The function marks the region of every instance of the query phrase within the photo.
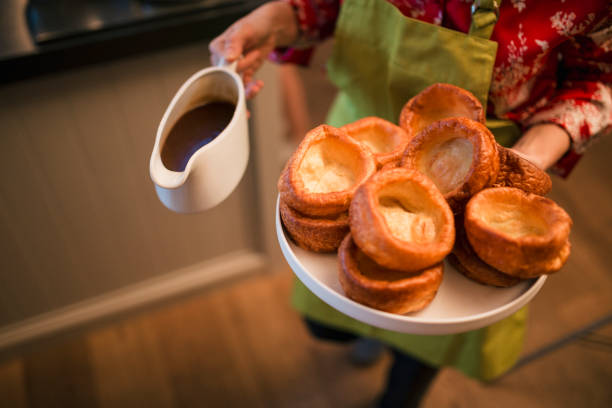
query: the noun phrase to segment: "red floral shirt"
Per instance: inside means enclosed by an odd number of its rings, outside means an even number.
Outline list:
[[[572,141],[571,149],[552,169],[560,175],[567,176],[589,144],[599,136],[612,131],[612,7],[607,0],[563,0],[556,2],[533,0],[503,0],[500,9],[500,15],[491,39],[499,43],[489,97],[488,114],[513,120],[525,129],[532,125],[545,122],[558,124],[568,132]],[[388,0],[405,16],[464,32],[468,32],[471,22],[471,0]],[[311,45],[332,35],[334,30],[342,0],[286,0],[295,7],[300,28],[302,42]],[[293,48],[276,52],[273,58],[281,62],[308,63],[312,49]]]

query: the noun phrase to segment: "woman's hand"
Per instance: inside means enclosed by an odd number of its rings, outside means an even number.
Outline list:
[[[216,65],[223,57],[229,64],[239,58],[236,71],[242,75],[246,90],[247,99],[251,98],[257,94],[263,86],[263,81],[253,79],[255,72],[259,69],[270,53],[276,47],[289,45],[296,41],[299,32],[296,17],[292,6],[286,2],[280,1],[273,1],[263,5],[233,24],[224,32],[212,41],[209,46],[211,54],[211,62]]]
[[[512,148],[517,154],[530,161],[542,169],[546,170],[558,161],[567,152],[570,147],[570,137],[564,129],[557,125],[549,123],[544,123],[533,126],[527,130],[521,138]]]

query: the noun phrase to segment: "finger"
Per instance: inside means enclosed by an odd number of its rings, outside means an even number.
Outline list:
[[[222,34],[209,43],[210,58],[212,65],[217,65],[220,59],[220,55],[222,54],[223,50],[223,44],[225,43],[225,39],[223,37],[224,34]]]
[[[252,64],[240,74],[244,77],[247,76],[253,77],[252,76],[260,69],[264,62],[264,60],[259,60]],[[245,83],[250,82],[250,79],[249,81],[245,81]]]
[[[242,74],[243,83],[245,87],[245,88],[252,84],[252,83],[257,82],[253,79],[254,75],[254,72],[252,71],[249,72],[245,74]]]
[[[231,26],[215,39],[209,43],[209,50],[211,54],[211,61],[216,65],[222,57],[228,62],[232,62],[240,56],[243,50],[245,41],[248,36],[245,32],[249,30],[239,21]]]
[[[222,34],[213,39],[209,44],[208,48],[211,53],[219,53],[221,50],[221,46],[225,41],[224,37],[225,33],[222,33]]]
[[[253,74],[246,75],[244,74],[243,73],[242,77],[245,88],[246,89],[253,80]]]
[[[255,83],[252,83],[247,86],[245,90],[245,96],[247,100],[249,100],[253,98],[259,91],[254,84]]]
[[[247,53],[244,57],[239,60],[237,66],[237,70],[240,74],[240,72],[245,72],[249,70],[255,71],[255,69],[251,69],[252,67],[256,67],[258,61],[261,57],[261,51],[256,49]]]
[[[222,58],[219,54],[211,54],[210,59],[211,65],[216,66],[218,66]]]
[[[246,92],[246,98],[249,99],[253,98],[255,96],[260,92],[264,85],[264,83],[262,80],[258,80],[252,82],[247,85]]]
[[[252,81],[253,77],[257,71],[261,68],[261,67],[263,63],[264,62],[259,60],[252,64],[243,71],[241,72],[240,73],[243,79],[243,81],[245,85]]]
[[[248,31],[244,25],[240,24],[231,27],[228,34],[225,38],[224,49],[223,55],[228,62],[232,62],[240,57],[245,47],[245,44],[248,38]]]
[[[265,60],[264,58],[258,58],[249,68],[250,72],[254,73],[253,74],[260,69],[263,64]],[[263,55],[262,53],[261,55]]]
[[[253,69],[249,69],[247,70],[241,74],[242,76],[243,82],[246,88],[247,85],[248,86],[249,83],[253,82],[253,78],[255,73],[255,70]]]

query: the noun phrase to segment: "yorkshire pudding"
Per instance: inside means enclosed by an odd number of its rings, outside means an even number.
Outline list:
[[[442,83],[437,83],[428,87],[412,98],[405,104],[400,114],[399,124],[408,134],[411,137],[415,135],[433,122],[451,117],[464,117],[485,124],[485,112],[479,100],[471,93],[463,89],[453,85]]]
[[[358,186],[376,170],[376,165],[373,155],[358,142],[349,137],[345,132],[327,125],[321,125],[308,132],[305,137],[289,160],[285,169],[281,175],[278,184],[281,198],[287,205],[305,215],[322,217],[340,214],[348,209],[353,195]]]
[[[499,159],[494,140],[489,130],[482,124],[466,118],[450,118],[433,123],[419,133],[408,143],[401,162],[401,166],[415,169],[421,171],[433,181],[447,200],[454,211],[458,213],[471,196],[496,180],[499,169]]]
[[[514,187],[519,188],[527,192],[539,195],[546,195],[552,189],[552,183],[548,174],[529,161],[521,157],[513,151],[498,145],[497,148],[499,156],[500,168],[498,175],[492,187]]]
[[[349,233],[339,247],[339,280],[347,297],[371,307],[388,312],[401,314],[419,311],[428,305],[433,299],[441,283],[443,275],[443,264],[439,263],[416,273],[411,274],[382,267],[369,258],[355,245]]]
[[[408,135],[403,129],[388,121],[377,117],[366,117],[341,127],[340,129],[345,131],[350,136],[364,145],[373,152],[379,168],[390,162],[400,161],[399,160],[409,139]]]
[[[521,281],[521,279],[502,273],[484,262],[478,257],[471,247],[467,239],[463,226],[456,224],[456,236],[455,245],[452,252],[448,258],[456,269],[466,277],[482,284],[499,287],[510,287],[515,285]]]
[[[569,235],[572,222],[568,214],[552,200],[514,188],[506,187],[486,189],[476,194],[467,204],[464,219],[466,235],[472,247],[480,259],[504,273],[523,279],[533,278],[543,274],[549,274],[559,270],[568,258],[570,250]]]
[[[285,227],[294,241],[301,247],[307,250],[318,252],[333,252],[337,250],[344,237],[349,233],[349,223],[348,212],[344,212],[333,218],[313,218],[305,216],[294,210],[281,200],[279,204],[281,218]]]
[[[358,247],[378,264],[387,268],[407,272],[416,272],[440,262],[452,249],[455,235],[453,215],[443,196],[429,179],[418,171],[402,168],[396,168],[378,172],[360,186],[354,197],[349,210],[351,233]]]

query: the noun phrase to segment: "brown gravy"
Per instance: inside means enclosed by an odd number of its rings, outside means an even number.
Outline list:
[[[162,162],[167,169],[174,171],[184,171],[187,163],[192,155],[200,148],[215,139],[225,128],[231,120],[236,106],[232,103],[224,101],[214,101],[195,108],[182,115],[171,129],[165,141],[161,150],[161,158]]]

